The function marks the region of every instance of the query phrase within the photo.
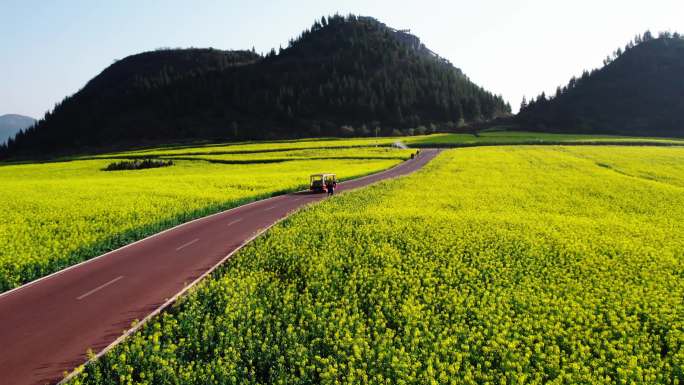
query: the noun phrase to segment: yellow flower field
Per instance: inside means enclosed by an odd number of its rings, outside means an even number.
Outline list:
[[[681,384],[684,380],[684,181],[683,148],[565,147],[486,147],[447,151],[417,174],[342,195],[300,212],[260,237],[166,313],[160,315],[73,380],[72,384],[144,383],[151,384],[581,384]]]
[[[359,148],[334,150],[317,149],[318,159],[306,160],[299,149],[294,154],[279,151],[280,163],[260,163],[272,153],[243,154],[233,158],[245,164],[228,164],[212,163],[193,156],[175,160],[175,166],[152,169],[107,172],[100,170],[110,163],[110,159],[79,160],[38,164],[5,165],[0,167],[0,247],[0,292],[4,291],[188,220],[279,193],[308,187],[308,176],[312,173],[324,171],[336,172],[343,179],[364,175],[388,168],[409,157],[410,151],[385,148]],[[317,146],[323,146],[326,142],[317,141]]]

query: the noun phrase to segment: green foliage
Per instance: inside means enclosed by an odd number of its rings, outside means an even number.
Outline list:
[[[17,286],[183,222],[251,201],[287,191],[307,188],[311,172],[334,171],[341,178],[360,176],[390,167],[409,157],[411,151],[382,148],[325,149],[326,143],[331,146],[360,144],[356,141],[315,141],[272,144],[250,144],[221,147],[203,147],[176,149],[185,155],[153,162],[173,162],[175,166],[140,170],[135,172],[101,172],[111,161],[111,154],[95,159],[48,163],[0,166],[0,209],[3,213],[0,221],[0,292]],[[220,158],[227,155],[188,155],[227,148],[236,153],[227,162]],[[148,158],[165,150],[158,149],[115,155],[119,157],[133,157],[137,154]],[[295,151],[271,151],[279,145],[301,148]],[[319,147],[314,150],[306,150],[307,146]],[[279,163],[264,162],[270,159]],[[167,149],[172,155],[174,149]]]
[[[135,170],[152,168],[167,167],[173,165],[173,161],[171,160],[141,159],[135,159],[137,160],[115,162],[111,163],[104,168],[103,171],[131,170]]]
[[[684,379],[684,225],[684,150],[680,148],[593,147],[491,147],[450,150],[416,174],[336,197],[293,216],[247,247],[171,309],[155,319],[77,376],[71,384],[145,383],[150,384],[570,384],[681,384]]]

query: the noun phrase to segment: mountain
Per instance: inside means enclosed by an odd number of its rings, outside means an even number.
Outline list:
[[[148,52],[128,57],[113,64],[89,82],[77,93],[61,102],[34,127],[21,135],[0,153],[9,156],[36,153],[56,153],[121,144],[138,145],[142,143],[198,139],[242,140],[326,136],[393,134],[399,130],[421,132],[440,126],[452,127],[467,122],[485,120],[510,113],[510,107],[503,100],[473,83],[457,68],[425,47],[418,38],[407,31],[398,31],[372,18],[334,15],[317,21],[284,49],[261,56],[251,51],[223,51],[212,49],[179,49]]]
[[[684,40],[677,34],[662,33],[657,39],[648,32],[628,44],[624,50],[618,48],[613,57],[606,58],[604,68],[585,73],[580,79],[573,78],[567,86],[558,89],[555,96],[549,99],[543,94],[527,106],[523,105],[516,119],[522,125],[528,128],[545,131],[620,134],[642,136],[663,136],[684,137]]]
[[[14,114],[8,114],[0,116],[0,144],[5,143],[9,138],[13,137],[16,133],[33,125],[37,121],[30,117]]]

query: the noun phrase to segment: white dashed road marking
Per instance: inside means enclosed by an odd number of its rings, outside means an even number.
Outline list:
[[[176,247],[176,251],[180,251],[180,250],[197,242],[198,240],[199,242],[199,238],[195,239],[182,245],[177,248]]]
[[[76,298],[77,300],[81,300],[98,291],[124,278],[123,276],[120,276],[106,283],[91,290]]]

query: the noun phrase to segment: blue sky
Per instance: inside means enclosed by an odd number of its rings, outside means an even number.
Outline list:
[[[543,91],[549,92],[583,70],[598,67],[606,56],[619,46],[624,46],[634,35],[647,29],[684,32],[684,0],[585,0],[563,1],[556,0],[406,1],[313,1],[197,1],[122,0],[103,2],[76,0],[0,0],[0,114],[19,113],[39,118],[57,102],[76,91],[115,60],[136,53],[161,47],[211,47],[223,49],[241,49],[254,47],[261,52],[283,45],[321,16],[338,12],[373,16],[396,28],[410,28],[427,46],[459,67],[474,81],[493,92],[503,95],[516,109],[523,95],[531,96]]]

